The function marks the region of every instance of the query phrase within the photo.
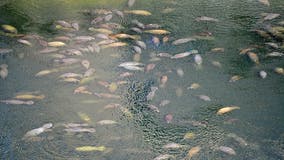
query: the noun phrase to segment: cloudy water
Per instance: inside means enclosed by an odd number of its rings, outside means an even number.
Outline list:
[[[89,0],[85,1],[65,0],[42,1],[28,0],[9,1],[5,0],[0,3],[0,159],[14,160],[29,159],[88,160],[95,159],[106,160],[145,159],[150,160],[175,159],[179,160],[196,159],[232,159],[277,160],[284,159],[284,65],[283,61],[284,49],[284,1],[278,0],[192,0],[128,0]]]

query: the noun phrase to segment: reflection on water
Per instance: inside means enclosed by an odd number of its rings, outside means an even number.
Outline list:
[[[129,8],[126,1],[51,1],[11,1],[1,2],[0,17],[1,30],[0,41],[0,62],[1,68],[0,91],[1,108],[0,117],[0,159],[94,159],[153,159],[160,155],[160,159],[189,159],[284,159],[283,138],[283,77],[284,71],[275,67],[283,67],[282,57],[283,49],[283,1],[271,0],[269,5],[255,1],[177,1],[173,0],[157,1],[137,1]],[[223,115],[216,115],[217,111],[226,106],[232,107],[237,106],[241,109],[225,111]],[[263,79],[257,74],[263,69],[268,76]],[[52,127],[45,127],[45,123],[52,123]],[[276,13],[281,15],[266,14],[262,13]],[[138,9],[145,11],[132,11]]]

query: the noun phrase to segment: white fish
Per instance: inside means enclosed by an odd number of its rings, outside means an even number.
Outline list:
[[[280,57],[284,56],[284,53],[278,52],[273,52],[269,53],[265,56],[268,57]]]
[[[79,27],[80,28],[78,23],[77,22],[73,22],[72,24],[71,22],[71,26],[77,31],[79,31]]]
[[[145,43],[142,41],[135,41],[136,44],[143,49],[146,49],[147,48]]]
[[[98,121],[97,124],[102,125],[108,125],[117,124],[117,122],[112,120],[100,120],[102,121]]]
[[[177,59],[186,57],[193,54],[197,54],[199,52],[196,50],[192,50],[192,51],[180,53],[175,55],[170,58],[173,59]]]
[[[135,32],[138,33],[142,33],[143,31],[139,28],[135,27],[131,27],[133,28],[130,28],[130,30]]]
[[[94,74],[96,70],[93,68],[88,69],[86,72],[85,72],[83,76],[85,77],[89,77],[93,75]]]
[[[95,40],[95,38],[91,36],[78,36],[74,38],[74,40],[82,42],[86,42],[90,41]]]
[[[216,22],[220,21],[217,19],[205,16],[200,16],[202,17],[198,17],[194,20],[199,21],[206,21]]]
[[[137,53],[140,53],[138,54],[142,53],[142,52],[141,48],[137,46],[133,46],[133,50]]]
[[[160,106],[164,106],[169,104],[170,102],[170,100],[165,99],[167,100],[162,100],[159,105]]]
[[[201,55],[200,54],[196,54],[194,57],[195,64],[196,63],[199,67],[201,65],[203,60],[202,59]]]
[[[203,95],[197,95],[198,98],[205,101],[211,101],[211,98],[209,96]]]
[[[144,71],[144,68],[142,67],[134,66],[128,65],[130,66],[121,66],[124,68],[131,71]]]
[[[74,73],[68,72],[70,73],[65,73],[59,76],[59,78],[76,78],[77,77],[81,78],[84,76],[81,74]]]
[[[161,148],[166,149],[178,149],[184,147],[182,145],[175,143],[169,143],[165,145]]]
[[[280,46],[276,43],[270,42],[269,42],[265,43],[265,44],[273,48],[278,49],[279,47]]]
[[[0,100],[0,102],[7,104],[18,105],[24,105],[22,104],[29,105],[33,105],[34,103],[34,101],[25,101],[19,100],[11,99],[9,100]]]
[[[94,36],[97,38],[108,40],[109,39],[108,35],[101,33],[99,33]]]
[[[89,69],[90,65],[90,62],[87,60],[82,60],[82,62],[81,63],[84,68]]]
[[[3,64],[1,65],[0,66],[0,76],[2,79],[6,79],[6,78],[8,75],[8,68],[7,70],[8,66],[7,64]]]
[[[128,0],[128,4],[127,2],[128,6],[128,7],[132,7],[134,4],[136,0]]]
[[[173,45],[177,45],[186,43],[192,41],[196,41],[196,39],[192,38],[188,37],[190,38],[186,38],[178,39],[172,42]]]
[[[119,66],[119,67],[132,66],[144,66],[144,64],[137,62],[123,62],[125,63],[121,63]]]
[[[280,16],[280,14],[272,13],[268,13],[264,15],[266,15],[264,18],[264,20],[271,20],[276,18]]]
[[[95,133],[96,132],[95,128],[86,128],[76,127],[72,127],[74,128],[68,128],[63,130],[70,133],[84,133],[82,132],[87,133]]]
[[[263,79],[265,79],[267,77],[267,73],[264,71],[262,69],[259,73],[259,76]]]
[[[175,158],[173,157],[175,156],[167,154],[164,154],[160,155],[154,158],[153,160],[167,160],[171,158]]]
[[[158,53],[157,56],[160,57],[167,57],[168,58],[173,57],[171,54],[162,52],[163,53]]]
[[[41,127],[28,131],[24,136],[23,139],[25,139],[36,136],[44,132],[48,129],[52,128],[53,124],[52,123],[48,123],[46,124],[45,124]]]
[[[185,76],[184,75],[184,71],[180,68],[179,68],[175,71],[177,71],[177,75],[181,77]]]
[[[230,155],[236,155],[236,152],[234,151],[235,150],[229,147],[224,146],[220,146],[218,149],[221,151]]]
[[[20,43],[30,46],[32,46],[32,45],[29,41],[22,39],[21,39],[16,40]]]
[[[155,93],[158,89],[158,87],[151,87],[151,91],[148,93],[147,97],[146,97],[148,101],[153,99],[155,95]]]

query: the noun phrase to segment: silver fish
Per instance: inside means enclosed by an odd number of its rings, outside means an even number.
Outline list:
[[[6,78],[8,75],[8,68],[7,70],[8,66],[9,65],[3,64],[1,65],[0,66],[0,76],[2,79],[6,79]]]
[[[83,55],[82,52],[76,49],[66,49],[68,50],[63,50],[58,53],[60,53],[66,55],[71,55],[82,56]]]
[[[236,152],[234,151],[235,150],[229,147],[224,146],[220,146],[218,149],[221,151],[230,155],[236,155]]]
[[[39,53],[45,54],[46,53],[50,53],[58,51],[60,49],[53,47],[49,47],[45,48],[39,51]]]
[[[178,149],[184,147],[182,145],[175,143],[169,143],[165,145],[161,148],[166,149]]]
[[[147,97],[146,97],[148,101],[152,100],[154,98],[155,94],[155,93],[158,89],[158,87],[151,87],[151,91],[148,93]]]
[[[89,77],[93,75],[94,74],[96,70],[93,68],[88,69],[86,72],[85,72],[83,76],[85,77]]]
[[[262,19],[267,20],[271,20],[276,18],[280,16],[280,14],[272,13],[264,13],[266,14],[262,14],[266,16]]]
[[[180,68],[179,67],[176,71],[178,76],[183,77],[184,75],[184,71]]]
[[[209,96],[203,95],[197,95],[198,98],[205,101],[211,101],[211,98]]]
[[[65,65],[69,65],[80,62],[80,59],[72,58],[65,58],[63,59],[55,59],[54,62],[59,63]]]
[[[136,44],[143,49],[146,49],[147,48],[146,44],[142,41],[135,41]]]
[[[144,64],[137,62],[125,62],[120,64],[119,63],[119,67],[132,66],[144,66]]]
[[[265,43],[265,44],[273,48],[278,49],[279,47],[280,46],[276,43],[270,42],[269,42]]]
[[[183,39],[179,39],[172,42],[173,45],[178,45],[186,43],[192,41],[196,41],[196,39],[192,38],[181,38]]]
[[[135,32],[138,33],[142,33],[142,30],[141,29],[136,27],[132,27],[131,29],[130,27],[130,30]]]
[[[28,41],[23,39],[18,39],[17,41],[20,43],[30,46],[32,46],[31,42]]]
[[[130,22],[138,26],[139,28],[144,29],[145,27],[145,25],[137,20],[135,20],[137,19],[133,20]]]
[[[81,78],[84,76],[81,74],[74,73],[68,72],[70,73],[65,73],[59,76],[59,78],[76,78],[77,77]]]
[[[194,20],[199,21],[208,21],[215,22],[219,22],[219,20],[217,19],[205,16],[200,16],[202,17],[198,17]]]
[[[229,133],[227,136],[233,139],[238,142],[241,146],[247,146],[248,144],[244,139],[233,133]]]
[[[82,127],[86,127],[90,125],[86,123],[66,123],[62,125],[65,126],[63,127],[69,128]]]
[[[162,100],[159,105],[160,107],[161,105],[161,107],[169,104],[170,102],[170,100],[169,100],[165,99],[167,100]]]
[[[144,68],[136,66],[130,66],[132,65],[128,66],[124,66],[122,67],[128,70],[135,71],[144,71]]]
[[[73,39],[75,40],[83,43],[84,42],[92,41],[96,39],[95,38],[91,36],[78,36]]]
[[[142,52],[141,48],[137,46],[133,46],[133,50],[137,53],[140,53],[138,54],[142,53]]]
[[[0,100],[0,102],[7,104],[18,105],[33,105],[34,103],[34,101],[25,101],[19,100],[12,99],[8,100]]]
[[[80,28],[78,23],[77,22],[73,22],[72,24],[71,22],[71,26],[77,31],[79,31],[79,27]]]
[[[148,108],[154,111],[159,113],[160,112],[158,107],[157,107],[154,105],[148,105]]]
[[[186,57],[193,54],[197,54],[199,52],[196,50],[192,50],[187,52],[177,54],[171,57],[171,59],[177,59]]]
[[[161,25],[157,24],[146,24],[145,27],[147,29],[156,29],[161,28]]]
[[[266,72],[262,70],[262,71],[259,72],[259,76],[263,79],[265,79],[267,77],[267,73]]]
[[[41,127],[28,131],[24,136],[23,139],[25,139],[39,135],[44,132],[48,129],[52,128],[53,126],[53,124],[52,123],[49,123],[45,124]]]
[[[127,2],[128,7],[132,7],[134,4],[136,0],[128,0],[128,4]]]
[[[82,60],[82,62],[81,63],[84,68],[89,69],[90,65],[90,62],[87,60]]]
[[[194,57],[194,60],[197,65],[201,65],[202,63],[202,58],[200,54],[196,54]]]
[[[158,53],[157,56],[160,57],[167,57],[168,58],[173,57],[171,54],[167,53]]]
[[[70,133],[84,133],[82,132],[89,133],[94,133],[97,131],[93,128],[87,128],[76,127],[72,128],[68,128],[63,130]]]
[[[105,40],[109,39],[108,35],[101,33],[99,33],[95,35],[96,38],[105,39]]]
[[[112,14],[108,14],[110,15],[106,15],[104,18],[105,21],[110,21],[112,18],[113,17]]]
[[[278,52],[273,52],[269,53],[265,56],[268,57],[280,57],[284,56],[284,53]]]
[[[98,121],[97,124],[102,125],[108,125],[117,124],[117,122],[112,120],[100,120],[102,121]]]
[[[175,156],[167,154],[164,154],[160,155],[154,158],[153,160],[167,160],[171,158],[175,158],[173,157]]]
[[[63,27],[68,28],[72,28],[72,25],[69,23],[63,20],[59,20],[55,22],[57,24]]]

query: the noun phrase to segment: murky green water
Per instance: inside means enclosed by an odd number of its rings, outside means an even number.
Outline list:
[[[265,25],[275,25],[279,22],[284,20],[284,0],[270,0],[270,7],[263,5],[256,0],[241,1],[229,0],[149,0],[137,1],[131,9],[143,9],[151,12],[152,16],[130,15],[125,14],[125,18],[114,17],[110,20],[126,27],[115,32],[130,33],[131,20],[136,19],[145,24],[154,23],[160,24],[163,29],[170,31],[169,41],[156,46],[151,40],[152,36],[148,34],[141,34],[141,40],[147,44],[147,49],[142,51],[140,62],[146,64],[153,63],[157,66],[149,72],[135,71],[134,76],[120,79],[119,75],[127,70],[117,67],[121,63],[133,60],[132,41],[126,40],[129,46],[107,49],[101,49],[100,53],[82,52],[84,56],[66,56],[81,59],[89,59],[91,68],[95,68],[94,80],[86,84],[89,91],[99,93],[110,93],[109,89],[100,85],[100,81],[112,82],[127,81],[111,94],[119,95],[121,99],[106,98],[85,94],[73,94],[74,89],[82,85],[63,82],[58,78],[61,74],[68,72],[83,73],[87,70],[79,64],[63,66],[55,63],[52,54],[40,54],[39,50],[45,49],[35,39],[29,40],[33,46],[24,45],[17,42],[17,38],[1,35],[0,40],[0,48],[14,49],[12,53],[0,55],[0,64],[7,64],[9,73],[5,80],[0,79],[0,100],[12,99],[17,93],[22,92],[38,91],[46,97],[42,100],[35,100],[35,105],[9,105],[4,103],[0,103],[0,159],[57,159],[83,160],[134,159],[153,159],[161,154],[169,154],[175,157],[171,159],[184,159],[192,147],[200,146],[201,150],[190,159],[197,159],[276,160],[284,159],[284,76],[278,74],[273,71],[275,67],[284,67],[283,58],[267,58],[265,54],[275,51],[284,53],[283,49],[272,49],[263,43],[268,42],[273,42],[283,45],[283,39],[266,40],[251,30],[263,29]],[[96,33],[88,31],[91,21],[95,16],[86,15],[82,11],[102,8],[111,10],[115,9],[122,10],[129,9],[125,0],[108,0],[102,1],[90,0],[82,2],[71,0],[58,0],[42,1],[29,0],[7,1],[0,1],[0,24],[9,24],[16,27],[21,34],[34,35],[41,35],[46,42],[54,41],[54,37],[66,35],[73,37],[85,35],[92,36]],[[203,59],[202,67],[196,67],[192,56],[179,59],[162,58],[153,62],[153,54],[164,52],[173,54],[185,52],[193,49],[198,50]],[[90,127],[97,129],[95,133],[67,133],[62,123],[88,123]],[[212,33],[214,40],[199,40],[175,46],[170,44],[173,40],[192,36],[205,31]],[[81,30],[72,32],[55,30],[53,23],[58,20],[78,22]],[[240,49],[248,48],[254,45],[259,45],[255,51],[259,56],[260,64],[256,65],[244,55],[239,55]],[[53,123],[52,129],[28,140],[22,138],[30,130],[40,127],[46,123]],[[241,109],[222,115],[215,115],[219,108],[231,105],[239,106]],[[84,146],[106,146],[105,151],[92,151],[86,152],[76,151],[76,148]],[[278,18],[263,22],[260,14],[265,12],[282,14]],[[70,48],[87,47],[89,42],[77,44],[72,40],[59,50]],[[200,16],[216,17],[220,22],[198,22],[194,19]],[[35,76],[40,70],[60,68],[59,72],[53,73],[40,77]],[[218,150],[219,145],[234,148],[236,155],[230,155]],[[147,101],[146,97],[153,86],[159,87],[153,100]],[[184,146],[178,149],[164,149],[163,146],[171,142],[177,143]],[[119,103],[124,108],[103,109],[109,103]],[[163,75],[167,75],[168,79],[164,88],[160,87],[159,78]],[[113,125],[98,125],[100,120],[112,120],[118,123]],[[267,79],[261,79],[258,75],[259,70],[265,70],[268,74]],[[246,145],[229,136],[231,132],[246,141]],[[167,114],[173,114],[173,121],[167,124],[163,117]],[[228,82],[233,75],[239,75],[243,78],[233,83]],[[193,83],[198,83],[202,86],[195,90],[186,89]],[[158,107],[160,112],[149,111],[148,104],[152,104]],[[224,48],[224,53],[213,53],[209,51],[213,48]],[[196,95],[208,95],[212,101],[203,101]],[[170,100],[170,104],[159,107],[160,102],[165,99]],[[215,67],[211,61],[219,61],[223,67]],[[176,72],[180,67],[185,74],[181,77]],[[185,133],[192,133],[193,137],[184,140]],[[158,36],[161,40],[166,36]]]

